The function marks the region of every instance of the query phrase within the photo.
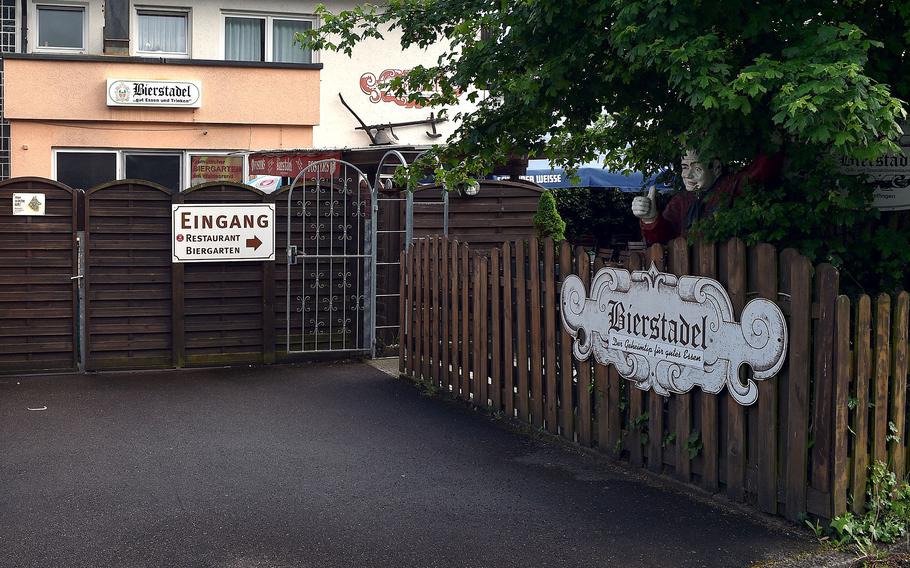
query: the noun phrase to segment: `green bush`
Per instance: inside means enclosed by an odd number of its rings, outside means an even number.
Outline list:
[[[537,235],[540,239],[551,238],[556,242],[565,240],[565,234],[566,224],[561,217],[558,211],[554,197],[550,191],[544,191],[539,198],[537,213],[533,216],[533,221]]]

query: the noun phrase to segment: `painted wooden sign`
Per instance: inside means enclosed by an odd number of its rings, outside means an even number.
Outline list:
[[[752,405],[759,395],[755,381],[771,378],[781,369],[786,357],[788,339],[786,322],[779,307],[767,299],[754,299],[745,305],[741,323],[737,323],[729,295],[720,283],[707,277],[681,276],[660,272],[653,264],[649,270],[631,272],[616,268],[604,268],[597,272],[588,295],[581,279],[572,274],[563,282],[561,293],[563,326],[573,338],[573,353],[577,359],[585,361],[593,354],[596,362],[603,365],[613,364],[620,374],[642,390],[652,389],[659,395],[683,394],[698,386],[705,392],[717,394],[726,386],[731,396],[741,405]],[[745,364],[754,371],[745,382],[740,379],[739,368]]]

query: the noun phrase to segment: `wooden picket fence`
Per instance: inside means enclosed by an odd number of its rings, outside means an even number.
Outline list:
[[[873,460],[885,461],[902,477],[907,471],[907,383],[908,293],[877,297],[874,309],[868,295],[857,299],[854,306],[846,296],[839,296],[839,272],[829,264],[815,265],[792,249],[779,252],[769,244],[747,247],[738,238],[725,243],[689,245],[681,239],[628,258],[625,269],[646,269],[652,261],[663,271],[712,277],[726,286],[738,318],[748,299],[761,296],[779,304],[789,324],[788,360],[777,377],[759,382],[758,404],[743,408],[724,392],[714,396],[697,390],[668,398],[634,388],[611,367],[573,360],[570,337],[561,327],[559,292],[562,280],[574,272],[586,283],[606,262],[564,242],[538,241],[508,243],[476,255],[464,244],[442,237],[420,238],[402,254],[400,372],[487,410],[539,428],[638,466],[753,505],[765,512],[797,520],[807,513],[825,519],[863,508],[868,464]]]

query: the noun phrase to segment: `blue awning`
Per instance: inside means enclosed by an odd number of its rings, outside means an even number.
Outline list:
[[[575,174],[575,181],[561,169],[553,169],[527,170],[527,174],[519,178],[533,182],[547,188],[593,187],[616,188],[624,192],[638,192],[651,185],[657,185],[659,190],[664,191],[671,189],[663,184],[655,184],[656,175],[646,179],[641,172],[634,172],[629,175],[625,175],[598,168],[582,167]]]

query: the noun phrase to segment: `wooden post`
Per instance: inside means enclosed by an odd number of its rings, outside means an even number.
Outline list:
[[[814,332],[814,352],[815,356],[814,381],[814,410],[812,423],[814,443],[812,450],[813,464],[811,475],[811,486],[824,494],[831,491],[831,484],[833,443],[838,434],[834,426],[835,403],[834,399],[835,375],[834,355],[835,351],[835,314],[839,281],[838,271],[831,264],[821,264],[816,269],[816,304],[818,308],[818,317]]]
[[[649,420],[648,425],[649,430],[648,451],[648,469],[653,472],[658,473],[662,472],[663,466],[663,452],[664,410],[665,398],[652,390],[648,395]],[[664,271],[664,248],[659,244],[653,244],[648,251],[648,258],[660,271]]]
[[[513,308],[512,247],[510,243],[506,242],[502,244],[503,296],[503,394],[504,412],[509,419],[513,419],[515,415],[514,398],[514,376],[515,378],[513,339],[514,328],[513,323]]]
[[[808,259],[802,256],[796,256],[791,266],[790,281],[790,304],[789,351],[790,355],[787,406],[787,435],[785,481],[786,485],[785,501],[787,518],[793,521],[798,520],[806,511],[808,448],[810,345],[812,290],[812,266]]]
[[[888,424],[888,381],[891,369],[890,338],[891,321],[890,323],[891,301],[887,294],[880,294],[876,301],[875,324],[875,340],[874,357],[875,369],[873,395],[873,415],[872,448],[873,460],[887,463],[888,458],[887,437],[889,433]]]
[[[531,237],[529,244],[529,266],[530,296],[529,300],[530,310],[530,354],[531,380],[530,409],[534,426],[539,428],[543,426],[543,389],[542,366],[542,341],[540,279],[540,268],[539,257],[540,245],[537,237]]]
[[[502,326],[501,313],[502,309],[501,292],[501,275],[500,258],[501,252],[499,248],[493,248],[491,252],[490,297],[490,312],[492,332],[491,337],[492,344],[491,369],[491,383],[489,389],[489,395],[493,412],[501,411],[502,387],[502,371],[503,365],[501,344]]]
[[[892,330],[892,381],[891,418],[897,429],[895,433],[896,438],[890,446],[890,459],[892,468],[898,479],[903,479],[906,472],[905,454],[906,434],[905,424],[906,412],[906,398],[908,363],[908,311],[910,311],[910,297],[907,292],[901,292],[897,297],[895,305]]]
[[[545,411],[546,425],[548,432],[554,434],[558,433],[557,397],[557,380],[556,349],[557,328],[560,324],[557,318],[557,299],[554,274],[556,266],[554,257],[555,245],[551,238],[546,238],[544,242],[544,298],[545,334],[544,332],[546,384],[545,391],[546,407]]]
[[[675,466],[677,478],[686,483],[690,482],[691,460],[687,444],[691,431],[691,416],[692,394],[685,394],[672,397],[671,401],[674,406],[676,421],[675,427],[676,435],[676,447]],[[669,243],[669,264],[670,272],[678,276],[688,274],[690,269],[689,248],[685,239],[679,238]]]
[[[834,448],[832,462],[831,517],[839,516],[847,511],[847,495],[849,479],[848,438],[844,433],[849,432],[848,402],[851,373],[850,324],[851,308],[849,298],[845,296],[838,296],[836,304],[835,380],[834,391],[834,429],[833,438]]]
[[[515,331],[517,347],[518,403],[518,417],[523,423],[527,423],[529,419],[529,381],[528,346],[527,305],[526,300],[528,283],[525,277],[525,243],[520,241],[515,243],[516,251],[516,308],[517,314]]]
[[[561,333],[560,358],[561,371],[560,382],[560,402],[559,406],[560,418],[560,432],[562,436],[570,441],[574,441],[574,419],[572,347],[572,337],[563,329]],[[571,246],[563,240],[560,244],[560,278],[562,284],[571,273],[572,257]]]
[[[758,382],[758,421],[762,432],[757,436],[759,465],[757,485],[759,508],[766,513],[777,514],[778,462],[777,454],[778,426],[778,393],[777,382],[774,377]],[[778,268],[776,250],[771,245],[761,244],[756,247],[757,292],[761,297],[777,302]]]
[[[577,389],[578,411],[577,431],[579,444],[586,447],[592,446],[592,403],[591,388],[593,356],[586,361],[577,361]],[[583,281],[585,289],[589,289],[591,280],[590,273],[590,257],[580,245],[575,252],[578,277]]]
[[[727,496],[734,501],[743,501],[745,494],[746,460],[746,430],[745,409],[732,397],[726,396],[727,416],[727,433],[726,472]],[[727,242],[726,264],[726,285],[737,321],[741,321],[741,314],[746,301],[746,248],[742,240],[734,238]],[[746,373],[748,369],[742,369],[740,373]]]
[[[869,383],[871,375],[872,362],[871,339],[871,299],[866,295],[862,295],[857,302],[856,335],[854,342],[855,363],[854,370],[854,399],[856,403],[854,410],[853,425],[854,438],[853,451],[853,472],[851,483],[853,510],[854,514],[862,514],[864,510],[868,462],[868,451]]]

